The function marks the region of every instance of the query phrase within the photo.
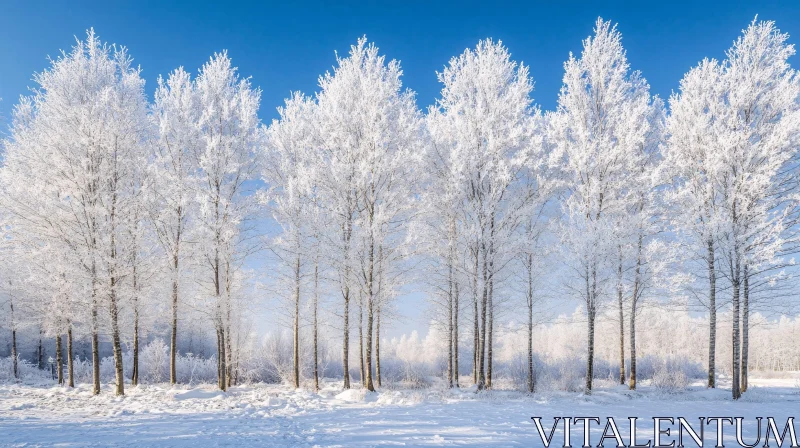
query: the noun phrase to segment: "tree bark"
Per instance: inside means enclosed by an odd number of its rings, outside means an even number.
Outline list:
[[[344,255],[344,282],[343,295],[344,301],[343,324],[343,357],[342,361],[343,369],[343,389],[350,389],[349,354],[349,335],[350,331],[349,324],[350,284],[350,241],[352,233],[352,213],[348,209],[348,214],[344,227],[343,225]]]
[[[293,379],[295,388],[300,388],[300,358],[299,345],[300,309],[299,305],[300,299],[300,262],[299,247],[298,250],[295,261],[295,273],[294,310],[293,333]]]
[[[483,259],[482,274],[483,285],[482,286],[481,311],[481,316],[480,338],[478,360],[478,390],[483,390],[486,386],[486,378],[484,361],[486,344],[487,317],[488,295],[487,249],[485,243],[481,243],[481,250]]]
[[[740,290],[740,280],[739,273],[740,269],[738,255],[735,255],[737,258],[733,267],[734,271],[731,276],[733,289],[733,312],[732,317],[733,321],[732,338],[732,395],[733,399],[739,399],[741,395],[740,382]]]
[[[494,276],[494,257],[495,251],[494,246],[495,224],[495,217],[492,216],[490,222],[489,259],[488,260],[488,319],[487,350],[487,370],[486,387],[492,389],[493,365],[493,334],[494,312],[493,296]]]
[[[98,320],[96,281],[96,271],[95,262],[92,260],[92,343],[92,359],[93,381],[93,394],[98,395],[101,389],[100,382],[100,371],[99,346],[98,325],[97,318]]]
[[[479,258],[478,247],[476,243],[475,251],[474,254],[475,254],[472,277],[473,309],[473,384],[478,384],[478,368],[480,351],[479,347],[480,341],[479,323],[478,290],[478,270]]]
[[[173,277],[172,284],[171,325],[170,348],[170,384],[173,385],[177,383],[176,367],[177,351],[178,312],[179,282],[179,255],[177,247],[173,256]],[[180,236],[180,225],[177,232]]]
[[[17,340],[16,333],[16,325],[14,313],[13,298],[10,302],[11,321],[12,343],[11,349],[11,353],[13,368],[13,375],[15,379],[19,380],[20,376],[18,362]]]
[[[224,326],[220,323],[219,334],[219,350],[220,354],[219,359],[219,386],[220,390],[225,391],[227,390],[227,377],[226,373],[227,369],[226,362],[227,357],[226,353],[225,340],[225,331]]]
[[[364,348],[363,325],[363,296],[359,303],[359,351],[360,373],[360,381],[362,386],[366,386],[365,377],[365,369]]]
[[[593,370],[595,329],[596,295],[597,286],[596,277],[596,266],[592,266],[591,273],[587,264],[586,275],[587,321],[588,329],[587,340],[587,366],[585,390],[585,394],[591,394],[593,383]]]
[[[533,393],[535,387],[534,380],[533,357],[532,335],[533,323],[533,255],[528,253],[526,263],[527,273],[528,277],[527,282],[527,286],[528,330],[528,342],[527,346],[528,352],[528,370],[527,389],[529,393]]]
[[[448,264],[448,302],[447,300],[448,308],[448,355],[447,376],[448,388],[452,388],[453,384],[453,307],[453,273],[452,258]]]
[[[486,346],[487,344],[487,355],[486,360],[487,366],[486,389],[492,389],[493,367],[493,325],[494,320],[493,291],[493,274],[490,267],[490,269],[488,303],[488,328]]]
[[[376,326],[375,343],[376,365],[376,378],[378,387],[382,387],[381,376],[380,351],[380,335],[381,313],[384,298],[383,281],[384,277],[383,264],[383,246],[381,246],[379,250],[378,288],[378,299],[376,305]]]
[[[381,307],[379,302],[376,312],[376,329],[375,342],[376,350],[375,348],[376,356],[376,378],[378,387],[382,387],[381,376],[380,349],[380,339]]]
[[[138,385],[139,373],[139,317],[138,294],[138,280],[136,270],[136,265],[134,260],[133,274],[132,278],[134,299],[133,298],[134,323],[132,371],[131,382],[132,386]]]
[[[37,351],[37,368],[41,371],[44,367],[44,349],[42,343],[42,331],[40,327],[39,331],[39,335]]]
[[[748,363],[749,341],[749,271],[748,266],[746,263],[743,270],[743,299],[742,322],[742,326],[741,330],[742,334],[741,365],[741,393],[747,392],[748,386]]]
[[[631,298],[630,325],[630,375],[629,390],[635,390],[637,381],[636,360],[637,355],[636,348],[636,317],[639,295],[640,297],[642,256],[643,244],[643,236],[640,232],[638,239],[636,269],[635,267],[633,293]]]
[[[708,255],[708,260],[707,258],[709,277],[709,343],[708,366],[708,388],[715,388],[715,362],[716,340],[716,280],[715,255],[713,239],[709,239],[707,243]]]
[[[459,386],[459,335],[458,327],[459,313],[459,289],[458,282],[455,280],[453,303],[454,307],[453,320],[453,361],[454,381],[454,385],[457,389]]]
[[[345,286],[344,299],[343,334],[343,356],[342,360],[343,368],[343,389],[350,389],[349,358],[349,300],[350,296],[349,287]]]
[[[120,336],[118,322],[118,317],[117,300],[114,283],[115,279],[112,279],[112,290],[110,296],[110,309],[112,329],[112,341],[115,370],[115,378],[116,382],[115,393],[117,395],[124,395],[124,379],[123,366]]]
[[[618,247],[618,251],[617,284],[618,305],[619,311],[619,337],[620,335],[619,343],[620,353],[619,382],[620,385],[625,384],[625,370],[624,325],[623,296],[623,278],[622,251],[621,247]]]
[[[64,381],[63,370],[63,364],[62,349],[63,351],[62,342],[62,335],[58,334],[56,337],[56,358],[57,376],[57,380],[59,385],[63,385]]]
[[[318,318],[319,296],[319,283],[318,262],[315,258],[314,275],[314,287],[313,320],[313,365],[314,383],[315,391],[319,391],[319,380],[318,357]]]
[[[67,359],[68,381],[68,385],[70,388],[74,388],[74,367],[73,346],[72,325],[69,321],[67,329]]]
[[[11,354],[13,362],[13,372],[15,379],[20,380],[20,374],[18,364],[17,340],[16,333],[16,329],[12,329],[12,347]]]
[[[366,374],[365,385],[368,391],[375,391],[373,382],[372,363],[372,354],[374,315],[375,292],[374,288],[375,248],[374,230],[370,235],[367,281],[367,317],[366,340],[366,363],[365,368]],[[374,218],[370,216],[370,222]]]

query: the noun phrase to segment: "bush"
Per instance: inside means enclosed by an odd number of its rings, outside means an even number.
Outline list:
[[[651,385],[658,390],[667,393],[676,393],[684,391],[688,386],[689,382],[686,374],[680,369],[669,369],[666,364],[657,369],[651,381]]]

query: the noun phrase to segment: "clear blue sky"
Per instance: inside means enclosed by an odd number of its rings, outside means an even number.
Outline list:
[[[331,2],[306,3],[287,1],[234,5],[198,0],[190,2],[61,2],[55,3],[0,0],[0,118],[0,133],[4,132],[11,108],[32,83],[32,74],[48,66],[46,56],[57,56],[60,49],[70,49],[76,36],[84,38],[86,28],[93,27],[103,40],[126,46],[142,69],[151,96],[158,76],[181,66],[195,73],[214,51],[227,50],[242,73],[263,90],[261,116],[266,123],[276,116],[275,110],[294,89],[310,93],[316,90],[318,76],[335,65],[334,50],[344,53],[364,34],[378,45],[384,55],[402,61],[405,85],[418,92],[418,104],[423,108],[434,102],[440,88],[435,75],[452,57],[486,36],[504,41],[515,59],[529,65],[536,84],[534,100],[546,109],[554,109],[568,52],[580,52],[581,40],[590,35],[597,16],[619,23],[632,68],[641,70],[655,92],[666,98],[687,70],[704,57],[724,58],[724,51],[755,16],[776,21],[779,28],[791,35],[790,42],[800,43],[800,0],[789,1],[649,2],[530,2],[508,3],[500,1],[418,2]],[[417,330],[425,334],[425,308],[421,294],[413,294],[403,300],[399,310],[406,315],[401,331]]]
[[[471,2],[351,2],[255,2],[251,5],[225,5],[221,2],[144,2],[31,2],[0,0],[0,114],[7,120],[12,106],[31,84],[32,74],[47,67],[46,58],[72,46],[75,36],[83,37],[86,29],[93,26],[103,40],[127,46],[141,68],[151,94],[158,74],[165,74],[181,65],[193,72],[214,52],[226,49],[242,73],[263,89],[262,118],[267,122],[275,116],[275,109],[293,89],[311,93],[316,89],[317,77],[334,64],[334,50],[344,53],[364,33],[390,58],[400,59],[405,73],[404,84],[417,92],[421,108],[433,102],[440,88],[434,74],[453,56],[487,36],[504,41],[515,59],[529,64],[536,84],[535,100],[546,109],[554,108],[561,81],[562,65],[570,51],[579,51],[581,40],[590,34],[597,15],[618,22],[632,67],[641,70],[655,91],[665,97],[676,87],[683,73],[705,56],[722,57],[724,51],[754,16],[776,21],[779,28],[791,34],[795,44],[800,36],[800,1],[768,2],[678,2],[512,2],[493,1]]]

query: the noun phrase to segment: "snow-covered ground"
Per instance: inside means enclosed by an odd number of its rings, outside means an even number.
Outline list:
[[[114,397],[108,385],[98,397],[93,397],[87,384],[72,390],[56,387],[5,384],[0,386],[0,446],[234,446],[238,447],[299,446],[341,447],[362,446],[431,446],[454,445],[491,446],[542,446],[541,441],[531,420],[531,416],[541,416],[548,429],[554,416],[614,416],[627,439],[627,416],[639,416],[644,423],[640,434],[651,436],[653,416],[683,416],[695,423],[700,416],[740,416],[745,418],[745,440],[755,436],[755,416],[775,417],[781,428],[789,416],[796,416],[800,407],[800,389],[796,379],[754,380],[752,389],[738,402],[730,401],[728,389],[707,390],[697,385],[684,392],[667,394],[645,386],[635,393],[613,386],[598,389],[592,396],[561,392],[545,393],[529,396],[515,392],[498,391],[476,394],[472,390],[450,391],[435,388],[426,390],[386,390],[376,393],[366,393],[362,390],[339,391],[336,383],[329,383],[318,393],[272,385],[235,386],[226,393],[215,391],[211,386],[194,388],[159,386],[128,387],[126,397]],[[592,445],[597,445],[602,428],[593,427]],[[714,431],[710,426],[706,431],[707,445],[713,445]],[[580,446],[581,432],[573,429],[573,445]],[[563,434],[557,430],[555,446],[561,446]],[[735,444],[733,432],[728,428],[726,439]]]

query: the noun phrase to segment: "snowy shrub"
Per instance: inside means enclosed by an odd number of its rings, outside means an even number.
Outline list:
[[[100,375],[101,381],[106,382],[115,380],[115,369],[113,356],[109,356],[101,359],[100,366]]]
[[[41,370],[34,364],[22,358],[18,357],[17,367],[20,380],[31,381],[52,381],[52,376],[50,370],[46,369]],[[9,356],[9,357],[0,358],[0,382],[15,382],[13,366],[13,358]]]
[[[577,392],[583,391],[585,383],[586,361],[579,358],[563,358],[546,362],[540,361],[538,368],[535,365],[536,381],[536,391],[547,392],[554,391]]]
[[[160,383],[169,379],[169,358],[168,347],[162,339],[155,339],[142,348],[139,355],[140,367],[139,365],[141,382],[152,383]]]
[[[512,388],[519,391],[526,392],[528,388],[528,359],[527,354],[519,354],[510,361],[501,365],[498,371],[500,377],[509,380]],[[538,384],[541,374],[545,367],[542,361],[534,354],[533,362],[534,388],[538,388]]]
[[[438,368],[425,365],[424,363],[413,363],[402,361],[396,358],[389,358],[381,361],[381,369],[382,383],[389,388],[401,388],[420,389],[429,387],[432,383],[429,379],[430,376],[434,376]]]
[[[176,358],[176,373],[178,381],[185,384],[214,383],[217,381],[217,361],[215,357],[203,358],[187,352],[185,355],[181,355]]]
[[[688,386],[689,382],[685,373],[680,369],[669,369],[665,362],[661,367],[657,369],[652,379],[651,384],[653,387],[662,392],[671,393],[683,392]]]
[[[76,356],[73,361],[73,366],[74,380],[76,384],[83,383],[91,383],[93,374],[92,363],[90,358],[84,359]]]

